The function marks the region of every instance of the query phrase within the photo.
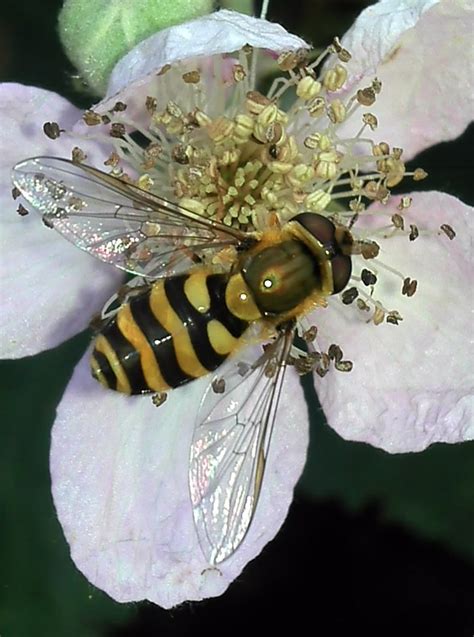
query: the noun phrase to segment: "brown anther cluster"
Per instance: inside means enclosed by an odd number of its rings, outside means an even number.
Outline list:
[[[311,373],[316,373],[322,378],[329,372],[331,360],[336,370],[346,372],[351,371],[353,365],[351,361],[343,360],[343,352],[339,346],[333,344],[329,347],[328,352],[312,351],[300,354],[298,357],[290,357],[290,362],[294,367],[297,373],[301,376]]]
[[[29,214],[29,212],[21,203],[18,205],[17,212],[20,216],[25,216]]]
[[[11,195],[12,196],[13,200],[16,200],[21,194],[20,190],[16,187],[16,186],[12,188]]]

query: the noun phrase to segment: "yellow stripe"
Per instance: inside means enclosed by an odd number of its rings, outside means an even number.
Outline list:
[[[164,391],[170,388],[165,381],[161,373],[161,371],[151,346],[134,320],[129,305],[127,304],[120,308],[117,318],[117,326],[125,337],[139,353],[142,370],[146,381],[149,388],[155,391]]]
[[[206,282],[208,274],[208,270],[204,267],[197,270],[191,274],[185,282],[184,287],[184,291],[186,296],[189,301],[199,312],[204,313],[208,311],[210,307],[210,297]]]
[[[117,391],[119,391],[127,394],[131,394],[131,389],[129,381],[116,353],[106,338],[101,333],[97,338],[95,342],[95,348],[100,352],[106,356],[117,378]]]
[[[249,288],[245,282],[241,273],[238,273],[231,276],[228,282],[225,293],[225,302],[230,312],[239,318],[248,322],[259,319],[262,315],[255,303]]]
[[[104,387],[109,388],[111,388],[110,387],[105,377],[100,368],[99,364],[94,356],[92,355],[90,359],[90,365],[92,372],[95,377]]]
[[[238,339],[232,336],[225,326],[217,320],[213,319],[208,323],[207,327],[208,337],[212,347],[219,354],[223,355],[232,352],[236,347]]]
[[[154,315],[166,330],[172,335],[174,347],[178,363],[182,371],[195,378],[205,375],[210,372],[206,368],[202,366],[197,357],[191,342],[187,329],[173,309],[168,301],[164,288],[164,281],[158,281],[153,286],[150,296],[150,306]]]

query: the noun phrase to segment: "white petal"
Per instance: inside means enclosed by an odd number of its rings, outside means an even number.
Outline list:
[[[474,227],[474,210],[453,197],[439,193],[413,193],[414,203],[406,214],[407,224],[414,218],[418,224],[433,231],[431,236],[421,236],[411,244],[405,236],[380,241],[381,249],[380,260],[419,282],[417,293],[412,298],[400,297],[401,281],[393,277],[391,283],[393,308],[399,310],[405,320],[397,326],[384,323],[378,326],[364,322],[367,315],[334,299],[329,309],[314,316],[326,345],[335,342],[340,345],[346,358],[355,362],[351,373],[331,371],[326,377],[315,381],[318,394],[329,424],[345,439],[364,441],[393,453],[420,450],[435,442],[459,442],[474,438],[474,370],[473,293],[474,267],[472,246]],[[443,223],[450,223],[458,234],[452,242],[442,233],[439,237],[435,230]],[[380,297],[377,283],[374,297]],[[365,265],[370,269],[370,260]]]
[[[121,275],[77,249],[53,231],[46,228],[38,215],[33,212],[22,218],[16,211],[21,199],[12,201],[11,169],[16,162],[27,157],[47,154],[70,157],[74,142],[70,139],[62,137],[54,141],[46,137],[42,129],[44,121],[56,121],[64,128],[71,126],[80,115],[79,111],[63,98],[55,94],[41,89],[14,84],[2,84],[0,88],[0,145],[2,149],[0,160],[0,253],[1,267],[0,302],[2,309],[0,320],[1,356],[15,358],[33,354],[53,347],[85,328],[93,315],[116,288]]]
[[[473,117],[474,71],[472,41],[474,26],[474,6],[470,0],[384,0],[364,10],[342,41],[354,56],[347,67],[352,78],[351,94],[358,86],[367,86],[375,74],[382,82],[382,91],[376,102],[370,109],[379,119],[377,137],[404,149],[404,157],[409,158],[432,144],[452,139],[461,134]],[[354,130],[360,125],[353,122]],[[343,134],[349,134],[349,128]]]
[[[292,499],[293,488],[303,468],[308,438],[306,405],[296,376],[288,373],[260,502],[249,534],[237,552],[217,570],[209,568],[201,552],[194,527],[188,488],[188,459],[196,409],[209,378],[196,381],[171,393],[162,407],[156,408],[148,396],[126,397],[102,388],[89,375],[87,355],[77,367],[60,405],[52,436],[51,463],[52,485],[55,505],[76,565],[92,583],[120,602],[146,599],[168,608],[187,600],[197,600],[221,594],[280,528]]]
[[[438,4],[440,0],[381,0],[363,10],[353,25],[344,36],[343,42],[353,55],[348,67],[353,75],[359,76],[371,74],[375,74],[381,62],[390,55],[394,48],[398,46],[400,38],[409,30],[416,27],[422,15],[432,7]]]
[[[309,46],[302,39],[289,33],[281,25],[227,10],[221,11],[163,30],[141,42],[117,63],[110,77],[106,99],[127,88],[126,94],[120,96],[127,98],[132,84],[134,89],[149,80],[149,75],[158,71],[165,65],[190,58],[240,50],[246,44],[275,51],[291,50]]]

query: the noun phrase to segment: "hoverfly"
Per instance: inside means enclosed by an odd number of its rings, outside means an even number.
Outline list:
[[[302,212],[281,227],[273,226],[263,232],[245,232],[201,215],[90,166],[59,158],[39,157],[20,162],[13,170],[13,181],[27,201],[41,213],[45,222],[82,250],[136,277],[126,287],[121,303],[105,307],[91,357],[91,374],[105,387],[130,394],[166,391],[213,372],[196,419],[190,454],[189,481],[194,520],[203,553],[213,566],[230,557],[242,542],[253,519],[259,497],[281,390],[296,330],[296,321],[345,287],[351,274],[351,236],[348,230],[315,213]],[[250,363],[243,363],[240,354],[261,343],[268,343]]]

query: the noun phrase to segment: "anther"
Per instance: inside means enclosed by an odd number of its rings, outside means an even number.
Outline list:
[[[396,229],[404,230],[404,220],[402,216],[400,214],[396,213],[391,218],[391,220]]]
[[[371,87],[365,87],[367,88],[357,90],[357,100],[361,105],[366,106],[372,106],[376,99],[376,95],[374,89]]]
[[[114,138],[122,138],[124,137],[126,132],[125,125],[121,123],[116,122],[111,125],[110,132],[110,136]]]
[[[451,241],[455,238],[456,234],[454,230],[450,225],[446,224],[441,224],[440,228],[446,235]]]
[[[83,120],[87,126],[95,126],[99,125],[103,123],[101,115],[91,110],[86,110],[83,115]]]
[[[361,279],[364,284],[364,285],[368,286],[375,285],[377,281],[377,278],[375,274],[369,270],[364,268],[361,272]]]
[[[302,336],[303,340],[307,342],[313,342],[316,338],[318,330],[317,326],[313,325],[304,332]]]
[[[222,378],[215,378],[212,382],[212,388],[214,392],[214,393],[221,394],[225,392],[226,384],[224,379]]]
[[[232,69],[234,81],[237,83],[243,81],[247,75],[244,68],[241,64],[235,64]]]
[[[371,113],[365,113],[362,118],[363,122],[369,126],[372,131],[376,129],[378,125],[378,121],[376,116]]]
[[[402,295],[406,295],[407,297],[411,297],[415,294],[417,287],[417,282],[416,280],[412,280],[408,277],[404,279],[403,284],[402,291]]]
[[[344,62],[348,62],[352,57],[350,52],[342,46],[338,37],[337,36],[333,38],[332,46],[340,61]]]
[[[112,106],[111,112],[115,113],[116,112],[122,112],[126,110],[127,109],[127,105],[123,102],[119,101],[117,101],[113,107]]]
[[[424,179],[429,175],[426,171],[421,168],[416,168],[413,174],[413,180],[415,181],[419,181]]]
[[[349,305],[357,298],[359,293],[356,287],[352,287],[344,291],[341,296],[342,301],[345,305]]]
[[[156,111],[157,107],[157,100],[156,98],[151,96],[147,96],[145,102],[145,107],[148,113],[151,115]]]
[[[76,146],[72,150],[72,161],[77,164],[84,162],[87,156],[86,155],[80,148]]]
[[[46,136],[51,139],[54,140],[58,138],[62,132],[59,126],[56,122],[45,122],[43,126],[43,131]]]
[[[348,372],[352,371],[353,367],[353,365],[352,361],[346,360],[342,360],[340,361],[336,361],[335,364],[335,369],[338,371],[344,372]]]
[[[382,323],[385,317],[385,313],[381,307],[377,306],[376,306],[372,319],[374,325],[378,325]]]
[[[25,216],[29,214],[29,211],[20,203],[17,209],[17,213],[21,216]]]
[[[336,363],[341,361],[343,356],[343,352],[339,346],[335,344],[331,344],[328,350],[328,355],[330,360],[334,360]]]
[[[416,225],[414,224],[410,224],[410,229],[409,240],[412,241],[416,240],[419,235],[419,231]]]
[[[397,208],[401,211],[408,209],[411,206],[412,202],[412,198],[406,195],[401,197],[399,204],[398,203]]]
[[[152,400],[153,404],[157,407],[161,406],[166,400],[167,398],[167,393],[165,392],[158,392],[154,394],[153,393]]]
[[[195,70],[184,73],[182,76],[183,81],[188,84],[195,84],[199,83],[201,78],[198,70]]]
[[[386,317],[386,322],[394,325],[398,325],[403,319],[401,315],[395,310],[390,312],[389,312]]]

